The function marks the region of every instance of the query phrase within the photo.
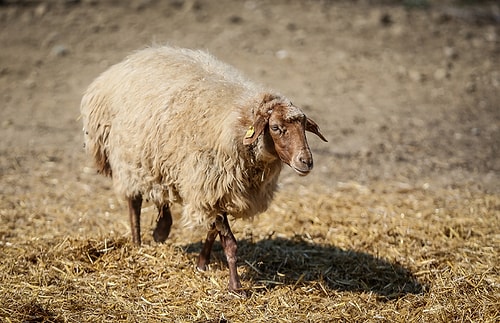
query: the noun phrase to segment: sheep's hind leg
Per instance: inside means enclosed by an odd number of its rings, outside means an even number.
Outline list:
[[[227,214],[224,214],[221,222],[216,220],[216,226],[219,232],[220,237],[222,246],[227,259],[229,270],[229,282],[228,287],[230,291],[245,297],[246,293],[242,290],[242,286],[240,280],[237,270],[236,261],[237,263],[237,243],[235,238],[230,228],[229,223],[227,218]]]
[[[142,197],[140,194],[129,198],[128,197],[129,215],[131,226],[132,237],[133,243],[137,245],[141,245],[140,226],[140,220],[142,201]]]
[[[216,226],[215,221],[211,226],[207,234],[207,237],[198,258],[197,265],[197,269],[201,271],[205,271],[208,269],[207,267],[210,261],[210,256],[213,244],[219,232],[216,228]]]
[[[168,238],[171,228],[173,222],[170,210],[168,205],[163,205],[158,207],[159,213],[156,227],[153,233],[153,237],[156,242],[164,242]]]

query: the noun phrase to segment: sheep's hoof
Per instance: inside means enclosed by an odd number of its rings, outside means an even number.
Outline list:
[[[208,270],[208,266],[205,264],[201,265],[197,265],[196,268],[198,271],[202,272],[206,272]]]
[[[158,227],[154,230],[153,235],[154,241],[158,243],[162,243],[165,242],[169,235],[169,230],[168,232],[164,232],[166,231],[159,229]]]
[[[204,272],[208,270],[209,258],[210,257],[208,254],[208,258],[202,251],[198,257],[197,263],[196,266],[197,270],[200,271]]]
[[[168,237],[171,229],[172,223],[172,219],[170,211],[168,205],[165,205],[160,208],[160,211],[155,230],[153,232],[153,237],[155,241],[156,242],[160,243],[165,242],[165,241]]]

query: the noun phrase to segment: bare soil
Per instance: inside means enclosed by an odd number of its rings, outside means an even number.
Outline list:
[[[500,296],[500,8],[496,1],[200,1],[196,0],[76,1],[30,1],[0,0],[0,260],[0,318],[4,321],[70,322],[93,321],[191,321],[272,322],[363,321],[498,321]],[[150,234],[156,214],[152,206],[145,205],[143,220],[144,247],[131,246],[125,204],[114,196],[110,180],[97,175],[83,150],[79,104],[83,91],[95,77],[132,51],[152,44],[164,44],[205,49],[243,71],[247,76],[285,94],[319,124],[329,143],[325,144],[313,136],[309,138],[315,159],[315,170],[304,179],[284,168],[277,199],[269,210],[251,222],[238,221],[232,226],[240,245],[239,271],[251,297],[241,300],[226,293],[228,271],[219,246],[210,272],[203,275],[194,271],[194,261],[205,233],[202,228],[193,231],[174,225],[171,238],[163,245],[154,244]]]

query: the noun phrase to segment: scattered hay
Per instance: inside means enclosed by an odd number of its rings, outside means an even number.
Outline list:
[[[19,203],[19,196],[2,197],[0,206],[1,250],[0,279],[0,317],[7,321],[48,322],[139,321],[212,322],[244,322],[277,321],[281,322],[342,320],[347,321],[477,321],[496,322],[499,316],[499,254],[500,200],[498,196],[458,189],[436,190],[365,187],[356,185],[340,186],[336,192],[296,193],[280,192],[270,210],[252,222],[236,221],[233,226],[239,245],[239,271],[250,298],[241,300],[226,291],[228,272],[220,245],[216,243],[209,272],[199,273],[193,268],[204,234],[203,230],[194,232],[178,227],[173,228],[172,236],[166,244],[158,245],[152,242],[145,224],[145,245],[139,249],[131,245],[126,226],[116,228],[116,221],[126,219],[124,207],[116,207],[109,218],[85,216],[93,209],[105,209],[110,202],[103,198],[91,207],[77,202],[79,193],[66,194],[64,204],[76,206],[62,211],[49,204],[40,210],[41,201],[33,200],[30,205]],[[102,220],[116,231],[92,231],[94,224]],[[84,229],[73,235],[75,214],[83,215],[77,223]],[[147,208],[144,219],[151,224],[155,214]]]

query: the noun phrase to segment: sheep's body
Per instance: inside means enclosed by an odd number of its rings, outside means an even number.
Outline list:
[[[161,47],[151,48],[134,53],[122,62],[112,67],[93,82],[83,98],[81,109],[84,124],[86,148],[93,155],[98,168],[103,173],[112,175],[115,190],[118,195],[126,197],[142,194],[159,206],[171,202],[183,203],[183,218],[188,223],[205,222],[224,212],[236,217],[249,217],[266,209],[273,195],[282,164],[280,159],[262,160],[261,156],[256,156],[242,143],[241,136],[253,121],[252,108],[259,104],[264,92],[260,88],[246,80],[233,68],[213,58],[204,52]]]
[[[306,130],[314,133],[326,141],[316,124],[284,97],[267,92],[244,78],[238,71],[203,52],[165,47],[155,47],[136,52],[120,63],[111,67],[92,83],[83,97],[81,106],[87,151],[92,155],[99,171],[112,177],[117,194],[128,199],[133,242],[140,245],[140,216],[143,195],[154,202],[159,210],[157,226],[153,234],[155,241],[162,242],[168,237],[172,223],[169,206],[173,201],[183,204],[183,220],[188,224],[205,223],[209,228],[206,240],[196,264],[200,270],[206,270],[214,240],[219,234],[229,267],[229,290],[240,291],[241,285],[236,268],[236,240],[230,229],[227,214],[237,218],[247,218],[265,210],[272,198],[283,163],[290,165],[299,175],[307,175],[314,165],[305,135]]]

